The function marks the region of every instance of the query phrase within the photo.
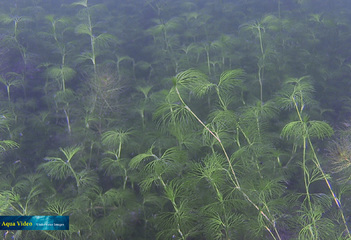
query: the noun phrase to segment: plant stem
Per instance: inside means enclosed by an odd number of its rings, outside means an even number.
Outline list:
[[[65,114],[66,120],[67,125],[68,133],[71,134],[71,131],[70,120],[68,111],[64,108],[63,110]]]
[[[302,93],[300,91],[300,95],[301,106],[300,110],[296,101],[294,97],[290,98],[293,102],[300,122],[303,124],[304,128],[304,134],[306,134],[303,139],[303,161],[304,175],[305,176],[306,172],[305,155],[306,148],[308,143],[313,154],[313,161],[319,171],[322,175],[323,178],[326,183],[329,190],[338,208],[348,237],[351,238],[351,235],[342,209],[340,200],[336,197],[336,195],[332,189],[330,182],[329,182],[325,173],[320,164],[320,162],[316,153],[313,145],[308,133],[307,127],[302,118],[301,114],[304,108],[303,99]],[[308,199],[310,210],[312,210],[311,202],[308,190],[308,188],[305,182],[306,193],[308,197]],[[315,223],[314,221],[314,226],[316,230],[316,227]],[[305,181],[306,181],[305,177],[304,177]]]
[[[185,103],[182,97],[181,96],[177,86],[175,86],[176,94],[177,92],[178,97],[187,110],[191,113],[202,126],[217,140],[224,154],[227,161],[232,174],[231,175],[235,178],[231,180],[235,186],[235,188],[239,190],[248,201],[252,205],[256,208],[263,217],[271,224],[274,229],[274,231],[279,240],[281,240],[281,238],[278,231],[276,227],[275,221],[273,221],[255,204],[250,198],[241,188],[235,172],[229,157],[218,135],[211,131]],[[266,229],[273,237],[275,239],[274,235],[271,231],[266,225],[265,227]]]

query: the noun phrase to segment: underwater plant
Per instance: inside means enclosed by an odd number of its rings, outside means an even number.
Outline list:
[[[82,34],[90,36],[90,41],[91,49],[80,56],[81,58],[86,60],[90,60],[93,66],[93,72],[96,77],[97,74],[97,65],[96,58],[100,53],[102,48],[106,47],[111,42],[115,39],[112,35],[106,33],[102,33],[96,36],[93,31],[94,31],[94,24],[92,21],[92,14],[91,16],[93,10],[98,8],[105,7],[102,5],[98,5],[88,6],[88,0],[83,0],[72,3],[72,6],[80,6],[84,8],[81,10],[80,14],[83,19],[83,23],[78,25],[75,30],[76,34]]]
[[[76,99],[74,93],[71,89],[67,89],[64,91],[57,91],[55,95],[54,96],[55,105],[57,109],[57,111],[61,110],[64,112],[64,116],[67,127],[67,130],[70,135],[72,131],[70,115],[71,106],[69,105]]]
[[[80,147],[71,147],[69,148],[60,148],[60,151],[64,154],[65,158],[65,159],[60,158],[56,157],[48,157],[44,160],[49,161],[41,165],[41,167],[48,175],[57,179],[65,179],[69,176],[73,176],[76,182],[77,187],[79,187],[79,180],[77,172],[74,170],[71,164],[71,161],[73,157],[80,149]]]
[[[138,107],[134,110],[137,112],[138,112],[141,118],[142,128],[145,129],[145,125],[146,121],[145,117],[145,113],[147,106],[150,101],[150,92],[152,88],[152,86],[148,85],[144,86],[137,86],[136,89],[138,92],[142,93],[143,98],[142,98],[138,101],[140,102]]]
[[[350,239],[349,223],[351,192],[350,184],[349,133],[350,51],[348,47],[350,36],[350,4],[343,1],[287,1],[251,0],[239,1],[221,0],[215,1],[153,0],[53,1],[22,0],[14,2],[0,0],[0,39],[2,60],[0,66],[0,136],[0,212],[5,215],[70,215],[70,231],[1,231],[3,239],[179,239],[187,240],[320,239]],[[346,125],[330,140],[334,126]]]
[[[14,45],[13,47],[17,49],[20,53],[23,61],[25,65],[27,65],[28,57],[26,46],[22,43],[20,42],[19,35],[21,33],[21,29],[19,29],[19,25],[23,23],[31,22],[33,21],[30,17],[24,16],[10,16],[4,13],[0,15],[0,23],[7,24],[13,23],[13,29],[9,31],[13,33],[12,34],[10,33],[5,40],[9,44],[8,46]]]
[[[350,174],[347,173],[350,171],[351,163],[350,159],[351,153],[350,154],[351,148],[350,143],[351,145],[349,129],[347,129],[339,131],[339,135],[335,140],[331,141],[329,145],[328,146],[328,152],[327,156],[331,161],[330,172],[338,176],[338,181],[341,181],[343,183],[347,183],[350,179]]]
[[[60,148],[60,152],[66,157],[63,159],[59,157],[46,157],[45,160],[46,162],[39,165],[38,169],[44,172],[49,176],[55,179],[66,179],[69,177],[74,177],[76,187],[77,187],[79,191],[81,187],[94,185],[95,179],[94,175],[87,169],[83,168],[83,160],[77,160],[73,159],[76,154],[81,151],[81,147],[77,146],[71,146],[73,147]]]
[[[157,225],[160,230],[157,235],[157,239],[169,238],[176,234],[177,238],[184,240],[196,233],[194,224],[195,220],[191,213],[191,208],[188,207],[188,200],[182,198],[186,189],[182,184],[175,179],[169,181],[170,177],[175,173],[177,168],[181,167],[184,161],[186,156],[185,152],[180,150],[176,147],[168,149],[160,156],[155,155],[153,152],[153,145],[146,153],[140,154],[130,160],[129,164],[131,168],[137,168],[141,165],[144,165],[144,180],[140,183],[143,191],[146,192],[154,185],[159,185],[163,189],[165,198],[170,202],[172,211],[167,211],[162,213],[158,216],[159,222]]]
[[[54,66],[50,66],[46,71],[48,77],[58,81],[59,90],[66,91],[66,83],[74,78],[76,71],[72,68],[67,66],[67,62],[66,58],[69,51],[69,43],[64,43],[64,36],[65,32],[71,28],[66,26],[70,24],[70,19],[66,18],[62,18],[56,19],[53,15],[49,15],[45,18],[50,21],[51,25],[51,31],[50,35],[54,40],[54,46],[58,51],[61,56],[61,61],[59,65]]]
[[[269,205],[265,205],[263,210],[259,207],[251,198],[241,186],[239,179],[227,152],[217,132],[209,128],[188,106],[184,101],[179,91],[179,87],[183,87],[191,89],[194,91],[194,95],[201,96],[207,93],[212,85],[207,79],[204,75],[197,71],[191,69],[180,73],[172,79],[174,85],[171,94],[174,90],[178,97],[184,107],[196,120],[199,123],[203,126],[205,130],[215,138],[219,145],[224,155],[228,165],[227,173],[230,180],[233,185],[233,189],[237,190],[239,192],[243,195],[245,200],[249,202],[259,213],[263,218],[263,225],[265,229],[270,233],[274,239],[276,235],[279,240],[281,238],[277,229],[274,217],[270,213]],[[265,220],[273,229],[273,230],[266,226]],[[224,78],[227,80],[231,79],[232,80],[236,78]],[[236,74],[233,76],[237,76]]]
[[[133,134],[133,130],[124,130],[118,129],[120,130],[113,130],[107,131],[102,134],[102,144],[105,145],[108,150],[103,153],[107,156],[102,160],[100,164],[101,168],[105,170],[107,175],[112,176],[122,176],[123,180],[123,188],[125,191],[127,182],[129,180],[128,173],[128,159],[124,159],[121,155],[122,151],[122,145],[126,144],[130,139]]]
[[[303,219],[303,229],[300,233],[304,238],[317,239],[326,239],[329,235],[326,229],[317,227],[321,224],[319,221],[328,221],[324,224],[332,225],[328,219],[322,219],[322,212],[325,211],[323,201],[319,194],[311,193],[311,183],[318,181],[324,181],[339,211],[340,217],[345,227],[345,232],[350,238],[350,234],[342,208],[340,200],[332,188],[328,177],[322,167],[311,139],[315,137],[321,139],[329,137],[333,134],[333,130],[326,122],[310,120],[308,116],[303,112],[306,106],[313,102],[312,94],[313,90],[309,77],[305,76],[300,78],[291,78],[287,80],[278,100],[283,108],[295,109],[298,119],[287,124],[282,130],[282,136],[293,139],[303,149],[301,166],[303,171],[305,189],[305,193],[301,195],[303,198],[303,210],[300,218]],[[310,153],[307,152],[307,146],[309,149]],[[310,166],[312,162],[314,165]]]
[[[11,87],[17,87],[21,85],[23,85],[23,75],[13,72],[7,72],[5,76],[1,77],[0,78],[0,82],[4,84],[6,87],[7,96],[9,104],[11,104]]]
[[[252,31],[257,37],[259,39],[259,43],[260,55],[258,62],[258,79],[260,87],[260,101],[263,102],[263,88],[264,72],[265,66],[266,50],[263,44],[263,33],[265,32],[264,23],[261,21],[252,21],[241,26],[243,29]]]

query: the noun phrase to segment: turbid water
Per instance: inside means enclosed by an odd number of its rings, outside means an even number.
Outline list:
[[[4,239],[181,239],[185,240],[340,239],[351,239],[349,222],[351,194],[350,187],[351,164],[350,93],[350,75],[351,6],[345,0],[237,0],[172,0],[84,0],[78,1],[23,0],[0,2],[0,147],[1,151],[0,182],[0,215],[9,216],[70,216],[69,231],[2,231]]]

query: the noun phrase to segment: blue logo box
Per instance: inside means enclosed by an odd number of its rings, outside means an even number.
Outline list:
[[[0,216],[0,230],[69,230],[69,216]]]

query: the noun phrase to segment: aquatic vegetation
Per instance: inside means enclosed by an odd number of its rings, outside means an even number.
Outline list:
[[[60,148],[60,151],[64,154],[65,158],[66,159],[64,159],[57,157],[46,157],[45,159],[47,162],[41,165],[41,167],[48,175],[49,176],[58,179],[65,179],[69,176],[73,176],[76,182],[78,188],[80,184],[80,180],[78,176],[78,173],[73,169],[71,161],[73,157],[80,149],[80,147],[71,147],[69,148]]]
[[[5,24],[9,24],[12,23],[13,28],[12,33],[14,34],[8,36],[8,38],[5,38],[5,41],[12,45],[15,48],[19,51],[26,66],[28,58],[27,51],[27,50],[24,44],[20,42],[19,35],[21,33],[21,29],[19,29],[19,25],[23,23],[30,22],[33,20],[32,19],[26,16],[14,16],[12,17],[4,13],[0,15],[0,22]],[[15,40],[13,41],[10,40]]]
[[[7,75],[3,77],[0,77],[0,82],[4,84],[6,86],[7,96],[9,104],[11,104],[11,87],[17,87],[23,84],[23,76],[19,74],[13,72],[9,72],[5,74]]]
[[[70,215],[70,231],[3,231],[3,239],[219,239],[272,239],[276,240],[295,239],[349,239],[351,153],[349,81],[350,4],[343,1],[228,1],[137,0],[123,1],[34,1],[16,1],[15,6],[8,1],[0,2],[0,44],[2,60],[0,67],[0,213],[4,215]]]
[[[350,163],[350,151],[351,151],[349,130],[347,127],[345,130],[339,131],[339,133],[336,139],[331,142],[328,146],[328,157],[330,158],[331,162],[331,166],[330,171],[334,174],[338,175],[339,179],[338,180],[344,183],[347,183],[350,179],[350,174],[347,173],[349,173],[351,164]]]
[[[300,233],[306,238],[314,239],[325,238],[329,236],[324,230],[317,227],[321,218],[321,213],[326,210],[322,206],[324,205],[313,199],[314,194],[310,192],[311,184],[315,182],[324,180],[328,187],[332,197],[340,211],[341,218],[345,227],[345,231],[348,236],[350,236],[350,234],[342,208],[341,202],[337,197],[331,185],[325,172],[322,168],[314,146],[311,139],[315,137],[322,139],[326,137],[330,137],[333,133],[333,129],[326,123],[321,121],[315,121],[309,120],[307,116],[303,114],[304,109],[312,100],[310,95],[313,90],[312,86],[308,80],[308,77],[304,77],[297,79],[290,79],[286,81],[287,87],[285,91],[283,87],[281,98],[277,100],[281,102],[283,107],[291,108],[295,108],[299,120],[288,123],[282,130],[282,135],[286,137],[291,137],[301,145],[303,149],[302,158],[302,167],[304,175],[304,182],[306,192],[304,198],[303,203],[307,205],[303,211],[302,218],[306,219],[303,223],[304,226],[309,226],[308,230],[304,228]],[[314,163],[315,167],[308,166],[308,159]],[[307,156],[307,146],[310,148],[311,156]],[[331,225],[331,222],[324,224]],[[325,234],[327,236],[319,236]],[[288,86],[292,84],[294,86]]]

